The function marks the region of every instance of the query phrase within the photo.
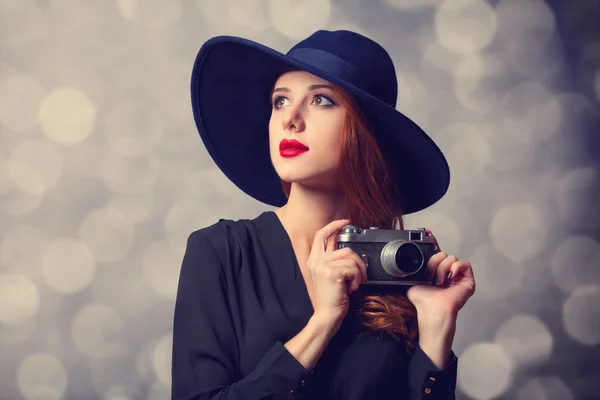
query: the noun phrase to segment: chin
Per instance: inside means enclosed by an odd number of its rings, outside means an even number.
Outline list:
[[[286,168],[286,172],[282,169],[277,169],[277,173],[282,180],[286,182],[299,184],[306,187],[311,187],[317,189],[330,189],[340,183],[334,171],[302,171],[297,168],[294,170]]]

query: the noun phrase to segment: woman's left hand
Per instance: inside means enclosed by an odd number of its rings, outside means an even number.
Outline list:
[[[459,261],[455,256],[447,254],[440,250],[436,239],[434,237],[438,252],[431,257],[427,265],[427,273],[428,278],[436,277],[434,284],[420,284],[410,287],[407,291],[407,297],[414,305],[417,310],[418,314],[425,313],[437,314],[444,313],[448,313],[456,315],[475,291],[475,282],[471,264],[466,261]],[[431,236],[431,231],[427,230],[426,234]]]

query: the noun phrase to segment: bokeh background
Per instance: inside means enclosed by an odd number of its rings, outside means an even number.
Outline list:
[[[317,29],[352,29],[379,41],[395,60],[399,83],[398,108],[426,129],[447,155],[453,172],[450,191],[436,206],[406,218],[407,227],[429,226],[446,251],[472,262],[478,282],[477,292],[460,314],[454,348],[459,357],[458,399],[570,400],[600,398],[600,212],[599,141],[600,63],[600,7],[597,1],[485,0],[123,0],[98,1],[50,0],[0,0],[0,400],[128,400],[169,398],[173,305],[187,235],[222,218],[253,218],[270,207],[253,200],[234,187],[212,163],[196,131],[189,103],[189,77],[197,50],[211,36],[226,34],[248,37],[284,52]]]

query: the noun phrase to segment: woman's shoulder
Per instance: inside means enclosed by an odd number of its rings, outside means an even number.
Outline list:
[[[233,219],[221,218],[216,222],[212,224],[194,231],[189,235],[188,243],[192,242],[197,243],[203,246],[211,246],[220,256],[240,249],[246,247],[252,243],[252,237],[256,235],[255,225],[264,213],[253,219]]]

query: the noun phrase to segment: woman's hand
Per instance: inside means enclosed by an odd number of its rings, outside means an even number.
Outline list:
[[[337,233],[343,226],[348,224],[350,220],[338,220],[330,223],[316,233],[307,263],[307,267],[311,289],[309,293],[314,309],[314,316],[322,318],[338,327],[348,312],[350,294],[357,290],[361,284],[367,281],[366,266],[363,260],[350,248],[337,249]]]
[[[414,285],[407,290],[407,297],[414,304],[418,314],[433,315],[451,315],[456,316],[458,312],[475,292],[475,282],[471,264],[466,261],[460,261],[454,256],[439,250],[439,246],[436,239],[435,244],[439,251],[431,257],[427,265],[427,276],[436,280],[433,285],[424,284]],[[431,231],[427,230],[426,234],[431,235]]]

